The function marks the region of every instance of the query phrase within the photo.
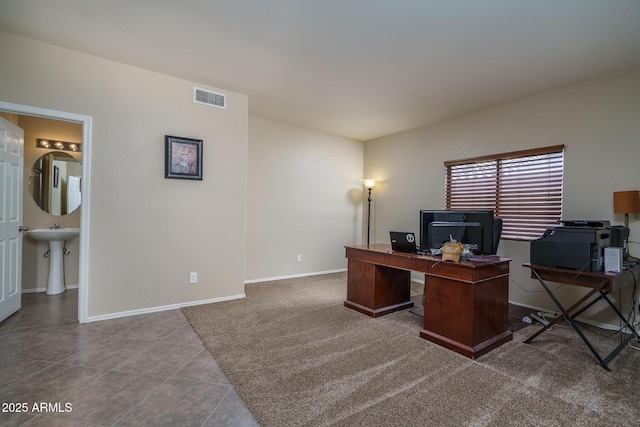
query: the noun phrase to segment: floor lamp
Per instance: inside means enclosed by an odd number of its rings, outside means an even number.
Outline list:
[[[614,199],[614,213],[625,215],[625,228],[629,229],[629,214],[640,213],[640,193],[639,189],[634,191],[622,191],[613,193]],[[627,260],[631,259],[628,247],[628,234],[624,244],[624,259]]]
[[[363,186],[368,189],[368,207],[367,214],[368,212],[367,223],[367,247],[370,243],[370,229],[371,213],[372,189],[375,187],[376,181],[372,179],[362,179]]]

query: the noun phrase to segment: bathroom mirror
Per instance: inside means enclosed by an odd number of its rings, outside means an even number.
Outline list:
[[[30,172],[29,179],[29,188],[34,201],[44,211],[55,216],[61,216],[71,213],[81,205],[81,163],[72,156],[63,152],[48,152],[36,160]]]

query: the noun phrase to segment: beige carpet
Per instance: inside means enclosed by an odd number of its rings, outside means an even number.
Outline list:
[[[474,361],[419,338],[423,318],[406,310],[374,319],[345,308],[346,273],[246,285],[246,299],[186,308],[184,313],[229,378],[256,419],[263,426],[640,426],[640,352],[627,346],[610,364],[612,373],[603,369],[572,329],[558,327],[541,335],[531,345],[522,343],[537,327],[531,326],[514,333],[514,340]],[[608,338],[609,331],[592,330],[588,335],[604,350],[615,346],[615,338]]]

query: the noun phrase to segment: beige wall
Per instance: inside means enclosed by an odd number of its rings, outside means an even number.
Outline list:
[[[82,142],[82,125],[75,123],[21,115],[17,123],[24,131],[24,151],[23,224],[33,229],[38,228],[48,228],[53,224],[61,224],[68,228],[75,227],[80,227],[80,208],[70,214],[62,216],[53,216],[40,209],[31,196],[29,186],[29,171],[38,158],[52,150],[36,147],[36,138],[40,138],[73,142]],[[49,262],[43,255],[49,248],[46,242],[38,242],[28,238],[23,238],[23,249],[22,286],[23,290],[43,290],[47,286]],[[65,244],[71,254],[64,256],[65,274],[65,285],[77,288],[79,281],[79,240],[75,239]],[[77,160],[82,162],[82,153],[66,152]]]
[[[8,102],[92,116],[91,188],[88,317],[92,317],[167,305],[243,295],[244,273],[248,100],[246,96],[222,90],[228,97],[228,110],[214,108],[192,103],[192,94],[194,83],[9,35],[0,32],[0,50],[3,54],[3,69],[0,81],[0,100]],[[164,135],[174,135],[204,140],[203,181],[164,179]],[[198,272],[198,285],[188,285],[189,272]]]
[[[442,209],[444,205],[444,161],[482,155],[565,143],[564,219],[609,219],[614,224],[623,224],[623,215],[613,215],[612,191],[640,189],[640,70],[595,80],[469,114],[438,124],[370,141],[365,144],[365,175],[385,181],[374,192],[374,234],[378,242],[388,242],[388,230],[394,228],[418,232],[418,210],[423,209]],[[510,300],[525,305],[550,309],[555,307],[540,285],[531,279],[521,264],[529,260],[529,243],[502,240],[498,253],[512,258],[511,271]],[[603,303],[585,314],[596,322],[618,324]],[[640,241],[640,218],[636,215],[630,218],[632,240]],[[580,291],[568,286],[558,288],[558,292],[564,302]],[[640,244],[631,244],[631,253],[640,257]],[[630,301],[630,289],[622,295],[626,304]]]
[[[0,80],[0,100],[90,116],[93,120],[89,270],[89,317],[243,294],[243,282],[345,268],[343,245],[362,242],[366,225],[362,221],[366,199],[359,180],[364,176],[383,180],[373,193],[372,241],[388,242],[388,231],[393,228],[418,231],[418,210],[443,208],[444,160],[557,144],[566,144],[565,193],[565,218],[599,218],[621,224],[623,217],[612,213],[612,191],[640,188],[637,165],[640,158],[640,71],[612,76],[472,113],[434,125],[362,143],[247,115],[248,97],[219,89],[228,95],[228,111],[194,104],[191,99],[194,83],[0,33],[0,49],[7,57]],[[204,179],[200,182],[164,179],[164,138],[166,134],[204,139]],[[530,306],[554,309],[550,300],[520,265],[528,260],[528,243],[503,241],[498,252],[512,258],[510,300]],[[597,322],[609,322],[613,319],[598,306],[588,314]],[[640,217],[632,219],[632,237],[640,235]],[[188,272],[199,272],[199,284],[188,285]],[[563,298],[577,291],[565,286],[558,291]],[[640,256],[640,246],[633,244],[632,253]]]
[[[362,176],[363,143],[341,137],[255,117],[249,117],[249,130],[247,226],[246,277],[248,281],[329,271],[346,268],[343,246],[361,242]],[[297,261],[297,255],[302,255],[302,262]]]

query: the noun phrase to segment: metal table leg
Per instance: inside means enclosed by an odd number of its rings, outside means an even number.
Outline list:
[[[610,354],[603,359],[607,363],[617,355],[628,342],[635,337],[640,341],[640,336],[633,327],[629,324],[627,320],[615,305],[607,296],[608,292],[600,290],[601,295],[602,294],[601,298],[607,301],[610,307],[615,311],[618,316],[624,323],[627,328],[633,332],[629,336],[622,340],[620,344],[612,350]]]
[[[529,343],[536,337],[553,325],[565,317],[584,342],[599,362],[606,370],[610,371],[606,361],[602,358],[575,322],[570,313],[592,296],[599,291],[602,293],[602,289],[607,283],[605,280],[600,288],[595,288],[584,297],[567,310],[563,306],[553,293],[546,283],[535,269],[531,268],[531,270],[562,313],[562,314],[536,333],[527,339],[524,343]],[[602,294],[598,299],[603,298]]]

